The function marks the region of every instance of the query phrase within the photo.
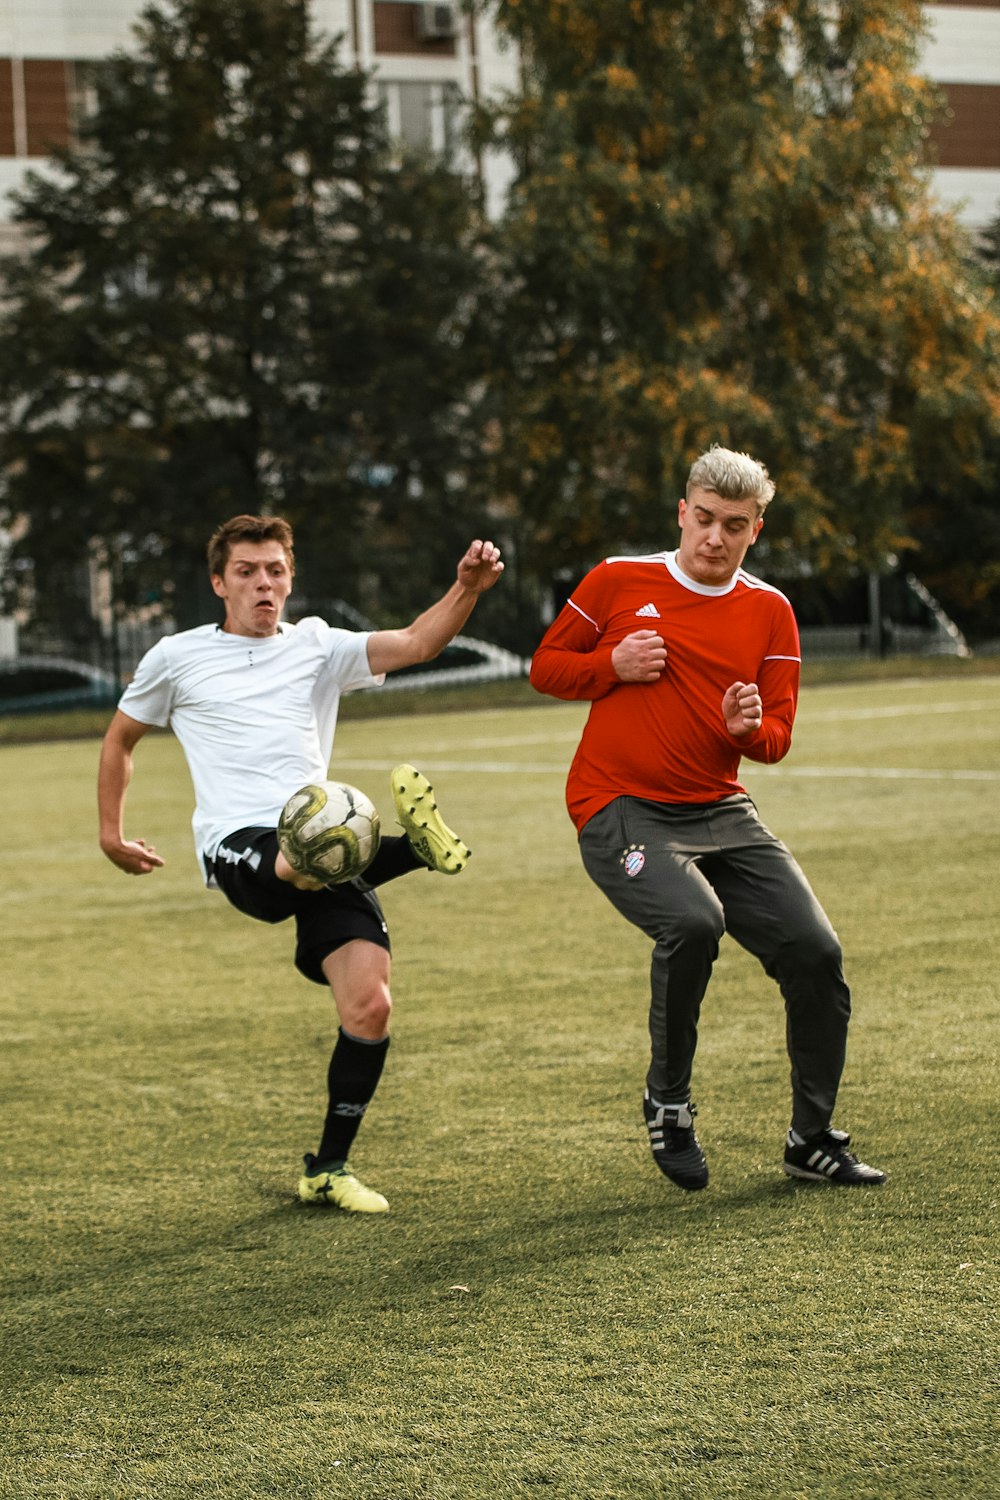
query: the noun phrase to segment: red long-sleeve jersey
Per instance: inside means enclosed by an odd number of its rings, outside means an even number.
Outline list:
[[[737,779],[742,755],[763,763],[779,762],[789,749],[798,693],[800,651],[797,627],[789,601],[776,589],[740,569],[724,588],[698,584],[680,571],[672,551],[645,557],[607,558],[585,577],[541,641],[532,661],[530,679],[537,691],[563,699],[592,701],[592,707],[569,772],[566,797],[570,816],[578,829],[619,794],[666,803],[706,803],[746,790]],[[611,661],[612,649],[629,634],[645,628],[657,630],[667,645],[667,667],[656,683],[624,683],[618,679]],[[726,690],[735,682],[757,683],[763,703],[763,723],[753,735],[737,741],[727,732],[720,707]]]

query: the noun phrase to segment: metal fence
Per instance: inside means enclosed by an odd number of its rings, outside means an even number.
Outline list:
[[[64,708],[113,704],[146,651],[162,636],[173,632],[162,623],[120,622],[113,634],[80,644],[30,630],[22,635],[20,654],[0,659],[0,714],[16,714]],[[915,578],[907,575],[906,584],[924,607],[924,624],[903,623],[887,618],[855,624],[831,624],[801,629],[804,660],[900,656],[967,656],[971,653],[960,631]],[[435,661],[391,675],[381,691],[401,691],[502,680],[526,675],[530,660],[478,638],[461,635]],[[374,624],[343,600],[292,600],[291,618],[315,614],[340,627],[352,630],[375,630]]]

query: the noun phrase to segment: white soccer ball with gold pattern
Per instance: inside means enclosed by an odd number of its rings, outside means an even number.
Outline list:
[[[298,872],[328,884],[345,882],[362,874],[378,851],[381,835],[379,814],[370,799],[356,787],[344,783],[325,781],[303,786],[288,799],[280,816],[277,832],[279,846],[289,864]]]

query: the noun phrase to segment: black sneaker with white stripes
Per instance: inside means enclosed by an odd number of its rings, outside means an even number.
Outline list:
[[[668,1106],[654,1104],[647,1090],[644,1096],[643,1107],[653,1157],[661,1172],[681,1188],[690,1191],[700,1190],[707,1186],[709,1178],[707,1162],[694,1131],[693,1121],[697,1111],[691,1104]]]
[[[851,1139],[847,1133],[837,1130],[827,1130],[801,1144],[795,1143],[790,1131],[787,1138],[784,1159],[784,1172],[792,1178],[814,1181],[824,1181],[837,1185],[882,1185],[886,1180],[888,1174],[859,1161],[847,1148]]]

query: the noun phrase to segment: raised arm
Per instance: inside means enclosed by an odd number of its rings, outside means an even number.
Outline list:
[[[164,865],[164,861],[144,839],[127,840],[124,835],[124,811],[126,795],[132,772],[134,747],[152,726],[140,722],[117,710],[106,733],[102,746],[98,777],[99,840],[102,851],[108,859],[125,873],[139,875],[148,873]]]
[[[490,541],[475,540],[458,564],[456,581],[448,592],[421,614],[408,626],[400,629],[377,631],[369,637],[367,651],[371,671],[376,675],[435,658],[461,630],[471,615],[480,595],[496,584],[504,568],[499,549]]]

